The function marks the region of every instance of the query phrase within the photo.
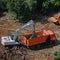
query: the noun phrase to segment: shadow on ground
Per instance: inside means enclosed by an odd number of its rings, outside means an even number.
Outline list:
[[[45,43],[33,46],[30,47],[31,50],[40,50],[44,49],[51,48],[55,46],[60,45],[60,41],[58,39],[57,41],[50,44]]]
[[[0,17],[2,17],[6,15],[6,14],[3,13],[5,12],[0,12]]]
[[[9,46],[4,46],[7,47],[10,49],[14,47],[15,46],[18,48],[21,48],[22,47],[27,49],[34,50],[34,51],[39,50],[51,48],[55,46],[60,45],[60,41],[58,40],[54,42],[49,44],[45,43],[32,46],[28,47],[24,45],[20,44],[20,45]]]

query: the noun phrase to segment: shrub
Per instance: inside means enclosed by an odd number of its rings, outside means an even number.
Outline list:
[[[55,52],[54,55],[54,60],[60,60],[60,50],[59,50]]]
[[[60,0],[45,0],[44,2],[43,0],[42,6],[42,10],[40,10],[44,13],[48,12],[54,9],[55,8],[60,7]]]
[[[35,9],[36,1],[34,0],[8,0],[7,3],[7,7],[9,12],[13,12],[16,13],[16,18],[21,19],[30,19],[31,18],[33,14]]]
[[[27,20],[32,19],[36,11],[41,12],[43,14],[44,14],[52,10],[57,7],[59,8],[60,6],[60,0],[0,0],[0,10],[3,9],[1,10],[8,9],[8,12],[12,14],[10,15],[15,15],[13,16],[16,20],[16,18],[21,19]]]

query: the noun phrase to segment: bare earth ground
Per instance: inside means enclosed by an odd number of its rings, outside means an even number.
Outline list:
[[[47,48],[48,47],[44,48],[44,47],[41,49],[34,51],[36,50],[31,50],[27,48],[23,47],[18,47],[18,49],[15,45],[13,48],[9,49],[10,48],[5,48],[5,47],[1,45],[1,42],[0,44],[0,60],[54,60],[53,55],[54,51],[58,50],[59,48],[60,50],[60,44],[59,43],[60,39],[59,41],[60,37],[60,27],[52,23],[50,23],[46,22],[42,23],[44,21],[38,21],[36,22],[35,23],[36,31],[39,31],[45,29],[49,29],[55,32],[58,42],[55,43],[58,43],[54,46]],[[20,23],[16,21],[10,20],[9,17],[5,16],[4,17],[0,17],[0,38],[3,36],[9,35],[9,34],[17,29],[17,28],[22,26],[24,24],[20,22]],[[26,34],[29,34],[31,32],[30,28],[26,28],[26,29],[19,33],[19,36]],[[44,20],[45,17],[43,17],[43,20]],[[0,40],[1,41],[1,38]]]

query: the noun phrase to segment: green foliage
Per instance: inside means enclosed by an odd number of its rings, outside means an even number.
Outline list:
[[[60,7],[60,0],[0,0],[0,11],[1,9],[5,10],[3,9],[8,9],[8,12],[12,14],[13,15],[15,16],[13,16],[16,20],[16,18],[21,19],[26,19],[24,20],[32,19],[36,11],[38,11],[42,13],[42,14],[46,14],[45,13],[50,11],[57,7]]]
[[[59,50],[55,52],[54,55],[54,60],[60,60],[60,50]]]
[[[34,12],[35,8],[36,1],[34,0],[7,0],[7,7],[9,12],[13,12],[16,13],[16,18],[21,19],[30,19],[32,16]]]
[[[52,10],[57,7],[60,7],[60,0],[45,0],[44,2],[43,0],[42,7],[42,12],[45,13],[49,10],[49,11]]]

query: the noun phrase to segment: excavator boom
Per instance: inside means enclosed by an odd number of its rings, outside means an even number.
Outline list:
[[[31,20],[25,24],[21,27],[16,30],[16,31],[11,34],[12,39],[15,40],[16,40],[17,37],[19,32],[20,32],[24,29],[28,27],[31,27],[32,29],[32,36],[36,35],[35,34],[35,26],[33,20]]]
[[[25,24],[21,27],[19,28],[14,32],[10,35],[8,36],[2,37],[1,40],[2,45],[12,45],[19,44],[17,40],[16,42],[16,40],[18,36],[19,31],[20,32],[27,27],[31,27],[32,29],[32,36],[34,37],[36,35],[35,32],[35,26],[33,20],[31,20]]]

